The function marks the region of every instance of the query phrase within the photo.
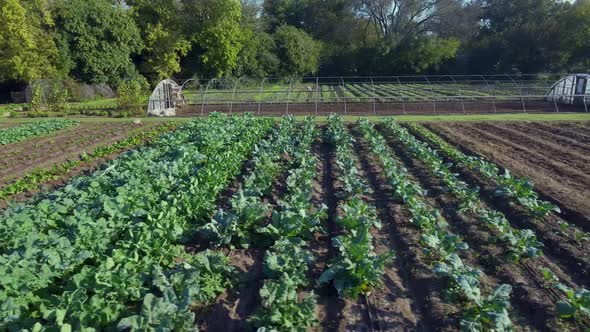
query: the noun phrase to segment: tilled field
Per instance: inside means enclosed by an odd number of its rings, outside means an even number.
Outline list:
[[[590,126],[587,122],[573,123],[552,122],[548,123],[460,123],[430,124],[426,126],[439,133],[451,142],[462,148],[481,155],[520,176],[525,176],[531,179],[540,193],[559,204],[565,215],[587,231],[590,230]]]
[[[67,161],[78,160],[86,153],[90,153],[98,147],[107,147],[112,144],[128,137],[134,133],[145,131],[155,127],[157,123],[147,123],[135,124],[131,122],[97,122],[95,123],[82,123],[73,128],[63,130],[47,135],[35,137],[24,141],[3,146],[0,152],[0,190],[9,184],[36,170],[46,170],[59,165]],[[67,174],[51,180],[48,186],[60,185],[66,182],[71,177],[80,173],[94,168],[109,159],[115,158],[118,153],[111,156],[90,162]],[[18,196],[11,199],[20,199],[29,197],[38,191],[27,190]],[[5,202],[0,200],[0,207],[5,206]]]
[[[573,216],[551,213],[541,219],[531,217],[522,209],[493,194],[495,187],[474,172],[458,168],[459,178],[471,186],[481,188],[479,198],[484,209],[504,214],[514,229],[530,229],[544,245],[544,256],[523,258],[517,262],[509,259],[510,248],[499,242],[497,236],[472,213],[459,213],[460,200],[451,193],[444,181],[434,176],[423,162],[412,155],[385,125],[377,125],[378,130],[386,138],[393,157],[407,169],[410,181],[427,189],[426,203],[441,214],[449,223],[449,230],[464,239],[470,249],[461,255],[465,262],[483,272],[480,288],[484,294],[490,294],[499,284],[510,284],[512,288],[510,316],[516,330],[559,330],[565,327],[576,329],[576,325],[557,318],[555,303],[565,296],[552,289],[542,274],[548,268],[563,282],[578,288],[590,286],[590,261],[588,240],[580,240],[576,234],[587,228],[587,224],[565,228],[559,225],[574,225],[582,221]],[[375,254],[382,254],[393,250],[398,253],[395,263],[385,266],[381,286],[357,300],[341,299],[332,288],[323,287],[315,290],[319,296],[316,309],[323,330],[455,330],[461,319],[461,305],[448,300],[448,285],[428,266],[431,259],[425,255],[420,232],[410,221],[412,216],[396,196],[377,157],[373,154],[357,125],[349,125],[348,129],[355,138],[358,174],[368,182],[368,192],[362,197],[367,203],[376,207],[377,215],[383,224],[383,229],[371,229]],[[315,235],[309,246],[317,259],[309,274],[310,280],[316,280],[336,254],[331,245],[331,239],[342,234],[342,228],[338,226],[337,219],[343,215],[339,194],[344,190],[335,158],[335,148],[323,140],[315,143],[314,152],[319,161],[318,175],[314,182],[314,199],[326,205],[329,211],[324,233]],[[236,331],[246,328],[246,318],[255,312],[260,303],[253,295],[262,285],[264,260],[264,253],[259,249],[231,251],[232,261],[247,278],[244,286],[222,296],[210,311],[204,311],[203,328],[214,331],[223,326]],[[281,199],[280,181],[267,200],[275,202]],[[524,132],[538,125],[524,124],[520,129]],[[446,128],[446,124],[438,124],[436,128]]]
[[[272,126],[268,120],[206,120],[174,133],[180,145],[160,144],[135,156],[127,156],[126,172],[95,175],[97,184],[79,188],[83,203],[72,216],[87,211],[95,218],[83,221],[90,226],[65,234],[75,247],[95,250],[101,259],[88,259],[69,268],[75,283],[60,273],[34,291],[42,298],[28,297],[31,286],[6,293],[13,298],[23,291],[23,309],[10,326],[29,327],[32,321],[51,327],[64,323],[49,314],[43,318],[33,315],[50,298],[65,314],[66,323],[105,329],[143,326],[141,318],[160,314],[150,325],[185,331],[195,325],[206,331],[241,331],[262,328],[281,330],[376,331],[413,331],[498,330],[583,331],[589,327],[586,304],[575,301],[573,293],[589,296],[582,291],[590,286],[590,237],[584,201],[589,139],[587,123],[401,124],[391,121],[375,124],[366,121],[344,124],[337,116],[318,126],[311,118],[301,123],[288,118]],[[98,245],[76,240],[89,238],[87,232],[99,234],[105,218],[127,232],[105,231]],[[84,197],[101,197],[101,189],[119,203],[121,193],[129,193],[123,206],[106,206]],[[171,175],[134,173],[133,158],[141,158],[143,171],[166,165]],[[522,178],[507,177],[501,169],[475,155],[481,155],[520,176],[532,178],[539,197]],[[16,238],[0,246],[3,257],[20,248]],[[558,196],[554,184],[564,188],[567,180],[578,196]],[[71,294],[93,298],[84,305],[68,305]],[[125,226],[132,221],[119,216],[132,208],[134,228]],[[94,307],[90,304],[108,299],[109,306]],[[0,239],[9,233],[0,226]],[[27,232],[21,231],[9,230],[17,237]],[[96,319],[76,320],[82,314]],[[141,190],[131,185],[144,181]],[[9,215],[5,221],[20,221]]]

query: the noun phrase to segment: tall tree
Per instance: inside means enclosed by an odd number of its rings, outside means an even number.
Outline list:
[[[562,42],[564,37],[561,33],[560,29],[561,23],[560,18],[562,11],[565,7],[563,3],[553,0],[485,0],[483,4],[484,13],[481,32],[478,37],[479,43],[475,44],[474,55],[471,61],[477,67],[474,71],[535,73],[542,71],[549,71],[554,68],[562,67],[566,59]]]
[[[320,61],[321,43],[317,41],[303,31],[291,26],[285,25],[278,28],[274,35],[277,51],[277,55],[281,62],[280,72],[282,77],[295,76],[299,76],[307,74],[314,74],[319,70]]]
[[[45,3],[39,0],[35,1],[0,0],[0,80],[21,80],[28,81],[52,76],[56,74],[55,61],[57,57],[57,49],[50,30],[53,26],[53,21],[46,8]]]
[[[107,83],[116,84],[122,79],[136,75],[135,67],[131,60],[131,56],[141,50],[142,45],[138,29],[128,12],[123,7],[114,5],[111,0],[96,0],[92,1],[80,0],[65,0],[57,6],[57,17],[56,22],[63,40],[69,47],[70,52],[69,56],[74,64],[71,75],[86,82],[97,83]]]
[[[190,39],[185,32],[180,15],[180,9],[177,0],[126,0],[131,9],[131,15],[139,28],[145,49],[137,59],[140,72],[152,82],[156,82],[162,79],[170,77],[181,70],[181,58],[187,55],[191,47]]]
[[[237,67],[238,55],[242,47],[243,37],[240,27],[242,18],[241,9],[241,4],[239,0],[183,0],[183,12],[186,16],[185,22],[190,22],[187,29],[192,36],[193,43],[200,50],[198,58],[201,64],[200,72],[210,76],[220,76],[229,74]]]
[[[447,14],[446,8],[454,2],[450,0],[360,0],[358,10],[365,15],[374,26],[376,31],[382,38],[395,46],[401,44],[409,40],[430,30],[432,22],[443,14]]]

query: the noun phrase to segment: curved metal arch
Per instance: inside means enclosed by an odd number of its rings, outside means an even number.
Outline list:
[[[197,79],[194,79],[190,78],[192,79],[187,79],[180,87],[180,93],[184,96],[183,92],[185,85],[192,81],[196,82],[199,86],[199,87],[203,86],[199,83],[201,82]]]
[[[260,115],[261,109],[261,105],[263,97],[263,90],[265,81],[269,81],[268,80],[267,78],[263,78],[261,85],[260,94],[259,102],[258,105],[258,109],[257,114]]]
[[[556,101],[555,98],[552,98],[554,103],[555,108],[557,113],[559,113],[559,109]],[[545,84],[546,88],[547,88],[551,89],[549,91],[550,94],[552,88],[551,87],[545,80],[541,81]],[[548,94],[545,95],[548,96]]]
[[[523,106],[523,110],[526,114],[526,108],[524,100],[524,98],[523,94],[522,89],[512,77],[506,74],[503,74],[503,76],[508,77],[515,85],[518,90],[519,88],[521,99],[521,101]]]
[[[434,91],[431,84],[430,85],[430,81],[427,76],[424,76],[424,77],[426,80],[431,91],[432,100],[433,104],[434,113],[436,116],[437,112],[436,107],[436,103],[434,95]]]
[[[463,93],[460,87],[455,79],[452,75],[448,75],[452,80],[457,88],[458,92],[459,92],[459,96],[460,100],[461,100],[463,113],[466,114],[466,110],[463,95]]]
[[[292,85],[294,78],[294,76],[292,76],[289,81],[289,88],[286,103],[286,113],[284,114],[288,115],[289,109],[290,94],[292,89]]]
[[[492,102],[494,113],[497,113],[496,103],[496,98],[494,90],[491,87],[488,82],[483,75],[479,75],[482,79],[488,88],[489,92],[490,91],[492,98]]]
[[[370,76],[371,85],[373,93],[373,112],[375,116],[376,114],[376,94],[375,90],[374,83],[372,76]]]
[[[403,84],[402,86],[401,81],[398,76],[395,76],[396,79],[400,88],[400,96],[402,103],[403,114],[405,115],[406,114],[405,101],[403,94]]]
[[[230,115],[232,114],[233,104],[235,96],[235,94],[237,86],[239,83],[243,78],[244,77],[239,77],[234,84],[234,87],[232,93],[232,97],[230,101]]]
[[[205,99],[208,92],[209,88],[211,84],[212,83],[216,81],[218,82],[220,81],[216,78],[210,80],[209,81],[206,87],[205,92],[203,95],[202,100],[201,116],[203,116],[204,111]]]

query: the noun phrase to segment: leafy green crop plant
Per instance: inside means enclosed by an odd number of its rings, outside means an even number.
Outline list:
[[[6,240],[0,266],[3,277],[0,281],[0,327],[30,328],[41,323],[47,329],[69,325],[77,329],[87,328],[113,329],[123,317],[134,317],[122,321],[123,325],[135,323],[144,327],[141,316],[155,308],[166,309],[158,298],[165,302],[181,301],[175,304],[184,311],[188,306],[180,302],[205,303],[214,299],[228,284],[232,271],[225,257],[216,253],[188,254],[180,243],[186,233],[213,212],[217,195],[239,171],[256,143],[269,131],[273,121],[249,116],[231,117],[215,114],[205,120],[186,124],[173,133],[166,134],[151,146],[122,156],[103,169],[89,176],[76,179],[63,189],[29,203],[13,206],[5,212],[0,225],[0,234]],[[161,277],[154,277],[159,269],[176,286],[162,299]]]
[[[364,201],[363,195],[367,193],[367,186],[358,172],[353,147],[354,140],[344,125],[340,117],[336,115],[331,115],[328,120],[327,139],[336,149],[336,164],[339,175],[338,179],[342,184],[342,190],[337,194],[341,199],[340,208],[342,212],[337,218],[337,223],[345,233],[333,239],[333,246],[338,249],[339,254],[329,265],[320,278],[320,283],[332,282],[340,296],[355,298],[362,294],[366,294],[381,284],[381,278],[384,272],[385,264],[392,260],[395,254],[377,255],[374,251],[371,233],[371,228],[380,229],[381,224],[377,217],[375,208]]]
[[[271,190],[274,181],[288,164],[287,160],[293,153],[297,129],[294,117],[284,117],[278,127],[274,129],[268,140],[264,140],[256,145],[252,159],[253,169],[245,178],[242,186],[230,200],[231,208],[226,211],[220,209],[210,221],[198,230],[211,240],[213,245],[218,246],[226,245],[247,248],[258,239],[255,230],[266,217],[271,205],[262,202],[261,198]]]
[[[384,175],[391,185],[397,198],[407,205],[411,216],[411,221],[421,232],[420,243],[432,264],[434,273],[446,278],[449,298],[454,299],[462,308],[461,328],[466,331],[485,331],[489,330],[502,331],[511,330],[511,324],[508,312],[510,305],[509,298],[511,290],[511,285],[499,285],[491,295],[485,297],[481,294],[480,283],[481,271],[465,264],[459,256],[460,251],[470,250],[468,246],[458,237],[448,232],[447,223],[439,213],[424,202],[425,191],[416,184],[410,181],[406,169],[396,160],[391,156],[392,152],[383,137],[368,120],[360,120],[358,124],[364,138],[368,141],[372,154],[377,157],[383,168]],[[441,164],[437,163],[440,171]]]
[[[452,164],[446,164],[437,152],[419,140],[392,118],[388,118],[385,122],[385,126],[394,136],[396,140],[410,152],[412,156],[424,163],[432,175],[440,179],[457,199],[459,212],[466,213],[470,212],[474,213],[482,223],[499,234],[498,238],[509,246],[509,258],[513,261],[518,261],[523,257],[536,257],[542,253],[543,244],[538,241],[534,233],[530,229],[521,230],[512,228],[503,213],[485,207],[479,198],[479,187],[470,188],[468,184],[460,180],[457,174],[451,171]]]
[[[80,123],[77,121],[66,119],[57,119],[51,120],[39,121],[20,125],[12,128],[0,129],[0,145],[6,145],[22,141],[32,137],[46,135],[61,130],[73,127]]]
[[[302,127],[294,137],[295,147],[290,151],[290,158],[285,197],[279,202],[277,207],[273,212],[271,223],[258,230],[259,233],[270,236],[274,243],[266,252],[264,260],[264,268],[266,279],[260,293],[262,305],[253,316],[249,317],[249,322],[260,331],[305,331],[318,324],[315,314],[315,295],[301,291],[309,285],[307,273],[313,258],[306,241],[314,231],[321,231],[321,221],[325,216],[325,207],[315,207],[312,201],[313,181],[316,174],[317,160],[310,147],[318,135],[314,117],[307,117],[304,121]]]
[[[496,195],[511,198],[513,202],[525,208],[534,217],[541,218],[552,212],[560,213],[560,208],[549,202],[540,200],[538,194],[534,190],[533,184],[527,178],[519,178],[514,176],[506,169],[502,173],[498,166],[480,157],[467,155],[448,143],[439,136],[420,125],[416,124],[408,124],[408,127],[415,133],[419,135],[441,151],[445,156],[454,161],[457,165],[468,169],[477,172],[487,180],[497,184]]]

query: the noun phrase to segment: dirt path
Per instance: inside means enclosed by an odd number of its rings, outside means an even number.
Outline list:
[[[577,131],[577,129],[568,126],[568,124],[560,123],[553,123],[533,122],[531,123],[521,124],[521,125],[532,129],[536,129],[540,132],[555,135],[552,137],[563,138],[568,138],[572,142],[576,142],[576,143],[587,147],[590,146],[590,128],[584,132]]]
[[[330,260],[337,256],[337,251],[332,245],[332,239],[340,234],[340,230],[336,224],[336,218],[339,200],[336,193],[337,182],[334,168],[335,162],[335,153],[333,147],[323,140],[325,136],[326,128],[322,127],[322,141],[316,151],[320,163],[318,171],[318,178],[314,186],[314,194],[313,199],[316,205],[325,204],[328,208],[328,218],[324,224],[325,233],[316,233],[311,245],[314,256],[316,258],[310,277],[311,280],[318,280],[319,277],[327,267]],[[339,298],[336,289],[329,284],[320,286],[317,290],[318,298],[316,309],[316,314],[321,323],[321,327],[315,330],[328,331],[340,331],[343,325],[350,325],[354,324],[353,315],[345,315],[345,311],[350,311],[350,304]]]

